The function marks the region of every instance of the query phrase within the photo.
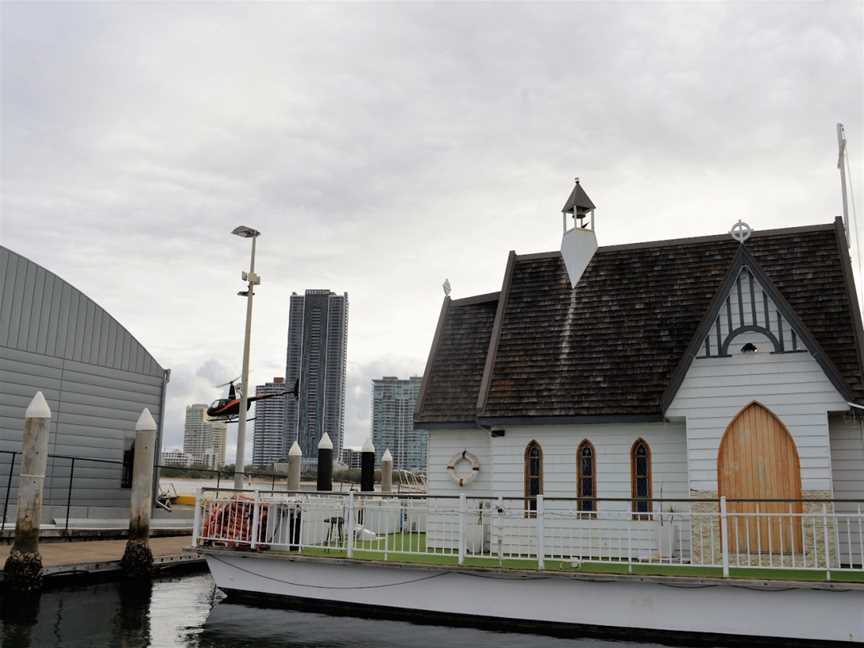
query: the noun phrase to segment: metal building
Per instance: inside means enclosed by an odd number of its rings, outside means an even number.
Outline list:
[[[169,374],[125,328],[87,296],[41,266],[0,245],[0,490],[3,507],[9,490],[8,509],[14,508],[20,459],[12,454],[21,448],[24,410],[36,391],[42,391],[51,409],[49,453],[56,456],[49,458],[45,490],[45,518],[50,519],[64,512],[69,501],[73,517],[117,516],[129,503],[131,449],[134,438],[134,425],[143,407],[149,408],[159,426],[156,447],[161,447],[163,410]]]

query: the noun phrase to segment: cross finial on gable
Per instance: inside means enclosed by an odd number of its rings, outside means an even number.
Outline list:
[[[746,223],[739,219],[729,232],[732,237],[741,244],[744,244],[750,237],[753,231],[751,227]]]

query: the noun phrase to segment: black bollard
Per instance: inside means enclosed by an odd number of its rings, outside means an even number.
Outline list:
[[[374,492],[375,451],[371,438],[368,438],[361,449],[361,473],[360,488],[361,492]]]
[[[332,491],[333,471],[333,445],[329,435],[325,432],[322,436],[318,446],[317,475],[317,491]]]

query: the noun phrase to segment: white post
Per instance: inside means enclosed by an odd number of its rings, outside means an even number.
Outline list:
[[[192,545],[197,547],[201,532],[202,513],[201,508],[203,504],[203,500],[201,490],[196,494],[195,501],[195,505],[193,521],[193,532]]]
[[[250,548],[254,550],[257,545],[257,539],[259,534],[260,518],[260,501],[259,490],[255,489],[254,494],[252,527],[251,531]]]
[[[458,565],[464,565],[465,549],[465,526],[466,504],[466,497],[463,492],[459,497],[459,502],[458,539]]]
[[[838,168],[840,172],[841,184],[841,193],[843,213],[843,223],[849,246],[851,247],[851,240],[849,236],[848,206],[845,168],[846,154],[846,138],[844,128],[840,122],[836,125],[838,145]]]
[[[729,546],[728,527],[727,504],[725,495],[720,497],[720,514],[721,536],[722,570],[723,577],[729,577]]]
[[[247,303],[241,378],[242,388],[238,416],[237,444],[234,479],[234,489],[242,490],[245,464],[246,419],[248,406],[249,378],[249,363],[251,330],[254,287],[259,284],[260,280],[254,271],[257,232],[252,237],[252,247],[249,273],[244,273],[244,277],[247,281]]]
[[[830,547],[829,542],[829,535],[827,523],[827,505],[823,503],[822,509],[823,531],[825,552],[826,576],[826,580],[831,581]]]
[[[503,528],[501,521],[504,514],[504,504],[503,497],[499,496],[497,500],[497,515],[496,519],[497,525],[497,547],[499,567],[503,566]]]
[[[632,502],[628,505],[627,528],[628,554],[628,573],[632,574],[633,570],[632,536],[633,505]]]
[[[347,498],[347,507],[346,516],[347,520],[346,525],[347,528],[346,533],[346,554],[348,558],[352,558],[353,554],[354,536],[354,501],[353,492],[349,491]]]
[[[381,493],[388,493],[392,492],[393,472],[394,461],[389,449],[386,449],[382,457],[381,470]]]
[[[544,503],[542,494],[537,494],[536,499],[536,548],[538,567],[539,570],[543,570],[545,566],[544,520]]]
[[[152,496],[155,444],[157,426],[149,410],[145,408],[141,413],[135,427],[136,433],[133,463],[133,480],[130,507],[130,520],[128,538],[122,561],[123,568],[127,575],[133,577],[141,577],[148,576],[152,570],[153,561],[152,552],[149,546],[150,523],[152,504]]]
[[[48,421],[52,414],[42,393],[38,391],[25,411],[24,431],[22,439],[22,455],[23,461],[18,483],[17,504],[17,513],[14,544],[4,567],[7,586],[11,591],[20,593],[40,590],[42,582],[42,563],[39,551],[39,537],[43,495],[43,487],[47,464],[49,432]]]
[[[302,451],[297,441],[294,441],[288,453],[288,466],[287,491],[299,491],[301,478],[301,465]]]

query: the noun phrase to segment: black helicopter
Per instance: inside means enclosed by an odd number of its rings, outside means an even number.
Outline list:
[[[238,421],[241,398],[237,394],[237,389],[234,384],[240,378],[238,377],[218,387],[229,386],[228,397],[216,400],[211,403],[207,410],[207,415],[212,419],[220,420],[230,424]],[[258,396],[251,396],[247,397],[247,412],[252,402],[290,394],[297,398],[299,393],[299,379],[297,379],[292,390]],[[246,420],[251,422],[254,418]]]

